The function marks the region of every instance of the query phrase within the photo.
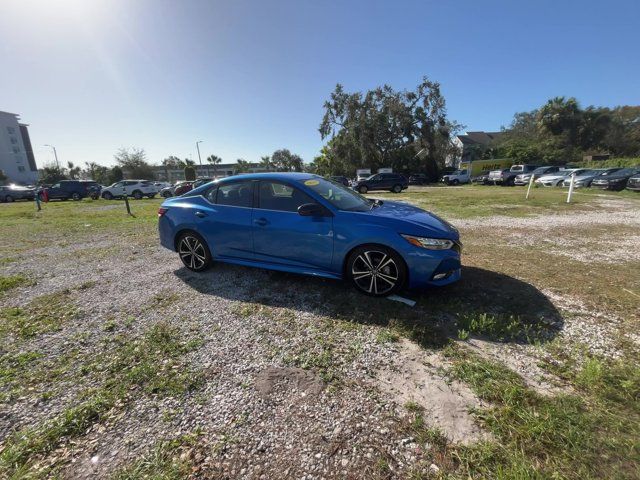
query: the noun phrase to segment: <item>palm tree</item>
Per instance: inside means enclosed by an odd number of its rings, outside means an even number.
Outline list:
[[[250,166],[249,162],[243,159],[238,159],[236,165],[236,173],[243,173],[248,171]]]
[[[213,165],[214,169],[214,177],[218,176],[217,175],[217,165],[218,165],[222,162],[222,158],[212,154],[206,159],[209,164]]]
[[[263,156],[261,157],[260,166],[266,170],[264,171],[270,171],[272,167],[271,157],[267,155],[268,156]]]
[[[95,180],[95,171],[98,166],[99,166],[97,163],[93,162],[85,162],[87,172],[89,173],[90,179]]]
[[[68,168],[68,172],[70,179],[75,180],[79,174],[81,170],[82,169],[78,166],[79,167],[74,166],[73,162],[68,161],[70,162],[67,163]]]

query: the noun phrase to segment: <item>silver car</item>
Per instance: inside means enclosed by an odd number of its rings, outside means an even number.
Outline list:
[[[586,187],[590,187],[592,182],[596,178],[605,177],[617,171],[621,170],[621,168],[610,168],[608,169],[597,169],[587,170],[575,176],[574,188]],[[569,187],[571,182],[571,178],[569,177],[563,181],[563,187]]]
[[[4,186],[0,186],[0,202],[12,202],[16,200],[34,200],[35,196],[35,189],[31,187],[27,187],[15,185],[8,185]]]

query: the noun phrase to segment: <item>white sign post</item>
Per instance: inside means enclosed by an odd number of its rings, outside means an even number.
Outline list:
[[[534,182],[534,175],[532,174],[530,178],[530,181],[528,186],[526,195],[526,199],[528,199],[530,195],[530,191],[532,186]]]
[[[571,177],[569,189],[566,203],[570,203],[571,201],[572,194],[574,189],[575,173],[573,173],[569,176]]]

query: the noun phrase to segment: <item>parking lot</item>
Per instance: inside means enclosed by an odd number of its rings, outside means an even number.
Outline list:
[[[50,202],[38,213],[32,201],[0,205],[0,474],[92,478],[183,478],[187,476],[221,478],[394,478],[533,476],[534,469],[559,478],[632,478],[639,474],[640,392],[638,319],[640,312],[640,196],[634,192],[577,191],[570,205],[561,189],[534,189],[531,199],[525,201],[523,188],[467,187],[412,187],[400,194],[374,194],[370,197],[407,201],[441,215],[460,229],[463,249],[463,281],[445,288],[404,294],[417,305],[363,296],[339,282],[220,264],[200,275],[184,269],[176,254],[159,247],[156,230],[158,199],[131,200],[132,216],[127,216],[123,201]]]

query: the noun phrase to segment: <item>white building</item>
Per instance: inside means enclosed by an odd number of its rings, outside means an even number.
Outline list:
[[[6,112],[0,111],[0,171],[8,178],[7,183],[26,184],[35,185],[38,176],[37,168],[26,124],[19,123],[19,115]]]

